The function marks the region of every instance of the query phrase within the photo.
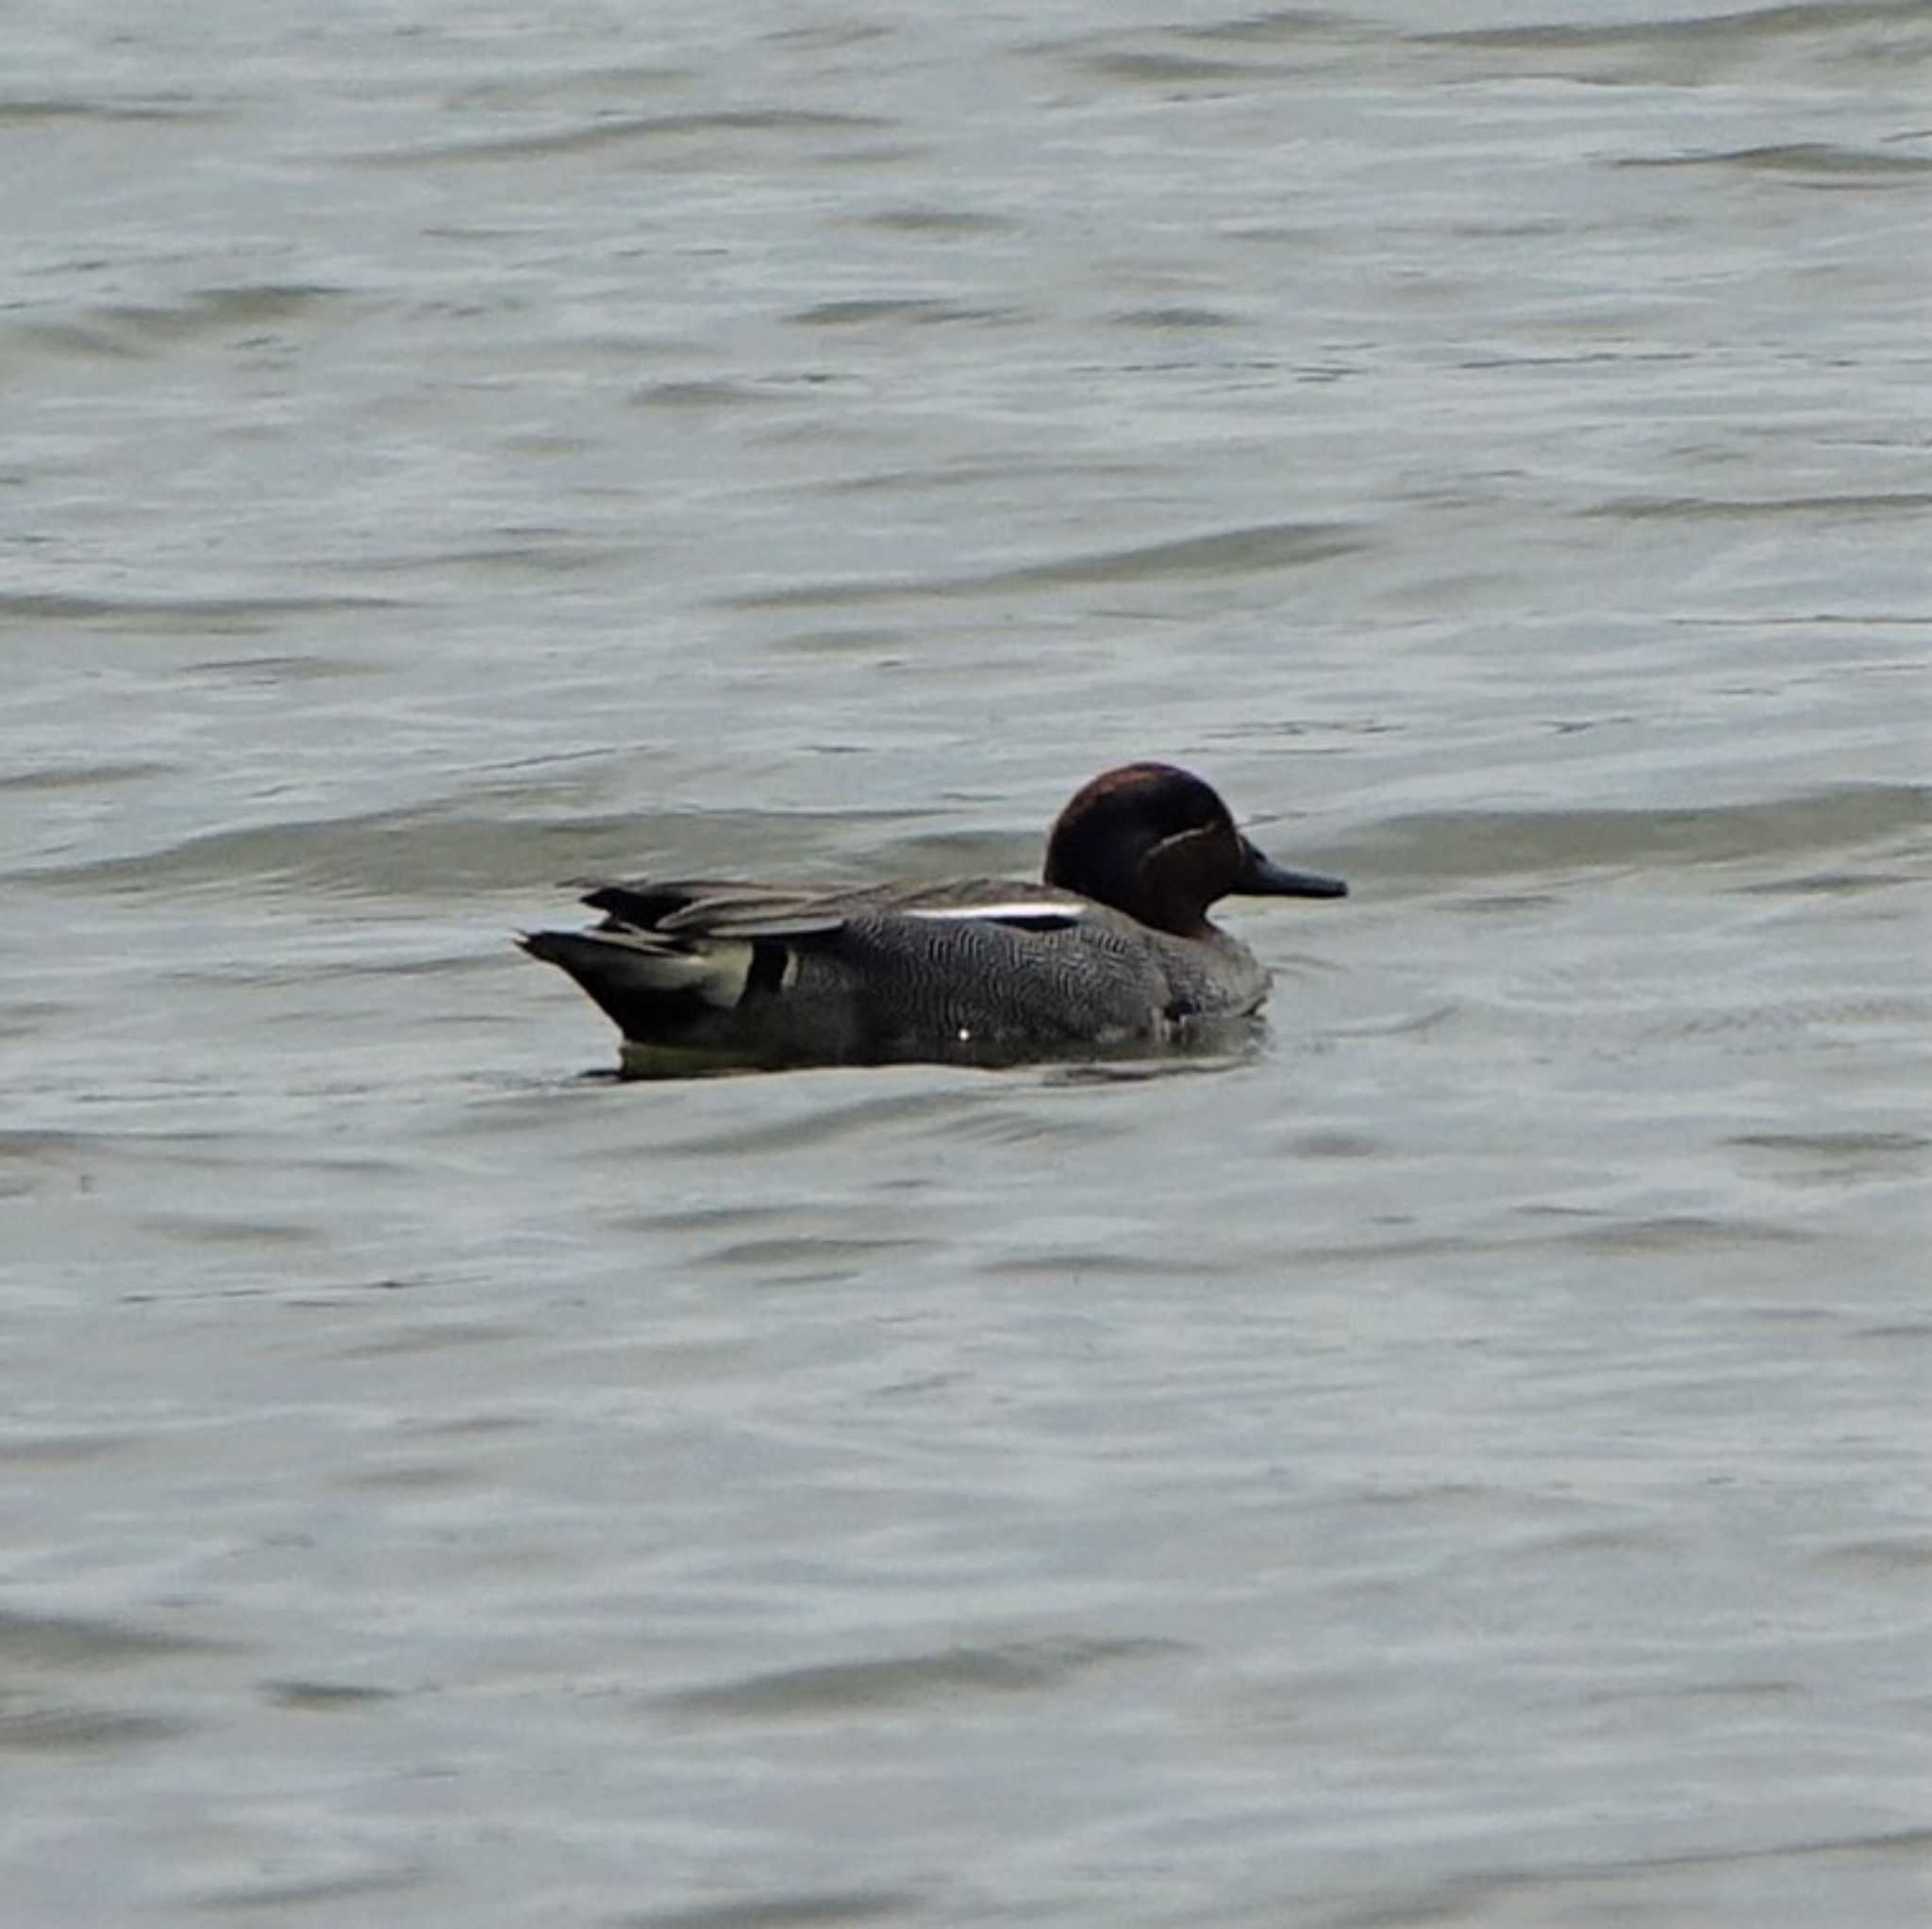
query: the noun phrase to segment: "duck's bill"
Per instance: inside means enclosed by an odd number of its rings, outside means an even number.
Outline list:
[[[1288,869],[1273,862],[1250,843],[1243,842],[1243,865],[1233,889],[1236,893],[1254,895],[1280,895],[1329,899],[1344,897],[1349,893],[1346,882],[1339,877]]]

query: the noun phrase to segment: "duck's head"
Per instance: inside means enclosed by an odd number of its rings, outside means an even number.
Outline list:
[[[1158,762],[1139,762],[1109,770],[1087,783],[1063,808],[1049,836],[1043,881],[1108,905],[1152,927],[1191,939],[1209,932],[1208,907],[1230,893],[1332,898],[1346,895],[1347,885],[1339,878],[1291,871],[1274,864],[1240,832],[1224,802],[1208,784],[1182,769]]]

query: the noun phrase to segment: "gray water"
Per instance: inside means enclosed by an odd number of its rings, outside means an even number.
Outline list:
[[[0,1886],[8,1927],[166,1922],[676,1925],[1901,1925],[1932,1904],[1932,1314],[1926,1304],[1927,646],[1932,597],[1932,9],[1914,0],[1741,8],[1578,0],[1245,12],[1221,6],[240,6],[15,17],[0,94],[4,200],[0,1059]],[[1044,823],[1086,775],[1136,755],[1198,767],[1277,857],[1351,877],[1343,906],[1236,905],[1229,919],[1276,970],[1270,1034],[1232,1060],[990,1073],[932,1067],[623,1086],[603,1020],[508,935],[570,915],[560,878],[616,868],[855,878],[1035,867]]]

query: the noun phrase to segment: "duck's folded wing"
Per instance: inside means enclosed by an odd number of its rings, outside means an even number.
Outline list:
[[[734,881],[641,879],[599,885],[584,896],[584,904],[605,912],[613,924],[681,940],[795,940],[834,938],[857,920],[906,918],[923,923],[990,923],[1039,933],[1072,928],[1091,909],[1087,901],[1043,886],[996,879],[960,879],[923,885],[875,886],[827,891],[810,891]]]
[[[709,912],[715,908],[721,918],[747,913],[754,905],[780,912],[807,901],[807,895],[794,890],[728,880],[640,878],[618,881],[581,879],[573,881],[584,889],[581,903],[605,913],[610,924],[641,931],[680,932],[688,936],[707,935]]]
[[[816,892],[745,885],[723,886],[667,915],[658,925],[669,936],[726,940],[794,940],[833,935],[844,928],[858,894],[850,892]]]

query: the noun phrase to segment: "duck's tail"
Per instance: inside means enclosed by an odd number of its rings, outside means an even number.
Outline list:
[[[628,930],[540,931],[518,935],[517,942],[527,954],[565,971],[630,1040],[645,1043],[676,1042],[736,1009],[743,998],[752,972],[754,947],[747,941],[709,940],[691,942]]]

